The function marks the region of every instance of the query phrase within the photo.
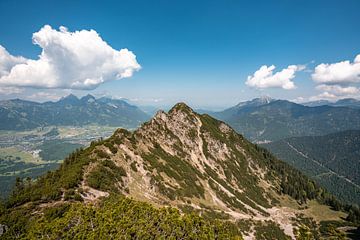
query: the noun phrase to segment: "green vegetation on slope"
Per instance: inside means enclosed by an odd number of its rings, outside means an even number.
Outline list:
[[[278,240],[289,240],[291,239],[289,236],[285,235],[278,225],[273,222],[269,221],[265,221],[264,223],[258,224],[254,228],[256,233],[255,236],[257,240],[277,239]]]
[[[101,144],[101,141],[97,142],[93,142],[87,149],[79,149],[68,156],[56,171],[50,172],[36,179],[36,181],[29,181],[26,183],[19,181],[18,182],[13,192],[7,201],[8,207],[17,206],[32,201],[44,201],[59,200],[63,190],[74,188],[80,184],[81,180],[83,180],[83,167],[95,159],[90,159],[90,154],[97,145]]]
[[[76,149],[79,148],[83,147],[83,145],[69,142],[56,139],[58,140],[52,140],[46,141],[39,146],[40,151],[39,155],[43,160],[47,161],[62,160],[72,152]]]
[[[177,197],[203,197],[204,193],[203,187],[197,183],[198,177],[202,177],[201,173],[195,168],[185,161],[183,161],[177,157],[172,156],[167,153],[157,144],[153,150],[152,148],[151,154],[144,155],[142,156],[146,165],[150,169],[156,169],[157,173],[164,172],[168,176],[176,179],[179,184],[179,188],[174,189],[165,186],[163,177],[159,174],[153,177],[152,182],[159,187],[160,191],[171,199],[175,199]],[[161,162],[160,163],[160,159],[165,160],[165,163]]]
[[[266,176],[276,182],[276,179],[280,177],[279,185],[280,185],[279,191],[284,194],[286,194],[297,200],[300,204],[315,199],[321,203],[330,206],[337,211],[342,210],[350,213],[347,220],[358,223],[360,218],[360,211],[358,207],[346,204],[339,201],[331,194],[299,171],[288,164],[276,158],[267,150],[257,145],[254,145],[238,134],[230,134],[230,141],[226,143],[230,146],[235,143],[241,143],[252,158],[257,160],[259,164],[264,166],[269,170]],[[203,115],[202,120],[205,128],[213,134],[216,138],[226,142],[218,128],[218,127],[221,122],[212,118],[207,115]],[[252,180],[250,175],[249,182],[245,183],[246,195],[256,194],[257,188],[250,189],[248,186],[255,186],[256,181]],[[261,202],[261,197],[257,197],[258,203],[264,206],[264,202]],[[241,176],[246,176],[247,171],[242,171]],[[236,168],[231,168],[231,171],[236,173]],[[238,154],[237,160],[242,158]],[[257,192],[257,196],[261,196],[261,194]]]
[[[31,154],[20,150],[15,148],[0,148],[0,198],[6,198],[11,192],[14,186],[17,177],[26,178],[35,178],[42,175],[48,171],[55,169],[59,166],[59,162],[54,162],[48,163],[40,159],[35,157]]]
[[[99,158],[108,158],[107,154],[96,146],[101,146],[107,142],[111,141],[112,138],[105,140],[100,140],[91,142],[90,146],[84,149],[77,149],[67,157],[64,160],[58,169],[54,171],[50,171],[46,174],[38,178],[34,181],[28,179],[25,181],[18,179],[13,192],[6,201],[6,206],[11,207],[17,206],[29,202],[45,202],[55,200],[60,200],[61,196],[64,191],[74,191],[79,185],[83,179],[84,175],[84,167],[93,162],[97,162]],[[118,174],[122,175],[124,171],[120,174],[119,168],[113,168],[116,177]],[[98,172],[99,176],[103,176],[104,169],[100,168]],[[108,162],[104,162],[101,166],[109,168]],[[111,179],[112,183],[117,179]],[[93,155],[97,152],[97,156]],[[95,181],[93,181],[94,185]]]
[[[343,201],[350,203],[360,204],[360,131],[356,130],[346,131],[323,136],[299,137],[286,139],[262,145],[277,156],[303,172],[336,196]]]
[[[121,167],[116,166],[112,161],[106,159],[102,161],[96,165],[95,169],[93,169],[87,177],[87,182],[89,186],[99,190],[113,192],[118,192],[118,188],[116,183],[123,183],[122,178],[122,177],[127,175],[125,170]]]
[[[152,239],[156,238],[167,239],[242,239],[241,234],[233,223],[216,220],[207,220],[195,214],[189,214],[181,215],[177,209],[166,207],[158,209],[147,203],[139,202],[116,195],[115,195],[106,199],[98,206],[76,203],[61,205],[44,210],[44,215],[40,214],[30,215],[30,209],[25,207],[15,209],[13,215],[4,214],[0,219],[0,222],[10,227],[1,239],[13,239],[17,238],[32,239]]]
[[[267,177],[274,182],[280,180],[279,184],[280,186],[279,191],[282,193],[287,194],[301,203],[304,203],[308,200],[316,199],[322,202],[336,206],[340,203],[323,189],[318,186],[314,181],[308,178],[303,174],[286,163],[277,159],[267,150],[251,143],[240,135],[233,132],[226,138],[219,129],[220,121],[214,119],[207,115],[202,115],[203,130],[211,133],[213,137],[225,143],[229,146],[233,146],[232,149],[236,149],[234,144],[241,144],[245,149],[248,155],[255,159],[260,166],[268,169]],[[254,197],[258,203],[268,208],[269,206],[266,200],[262,198],[262,194],[256,186],[258,179],[247,171],[247,163],[242,154],[235,150],[236,159],[224,163],[224,170],[228,169],[228,177],[231,181],[231,177],[237,180],[238,184],[245,190],[245,195]],[[210,176],[214,176],[216,179],[216,174],[209,173]],[[237,160],[238,165],[231,164]]]
[[[342,210],[348,211],[350,206],[342,203],[324,189],[320,187],[312,180],[307,177],[299,171],[295,169],[286,163],[281,161],[276,158],[267,150],[260,147],[256,144],[256,148],[264,157],[265,162],[272,171],[273,176],[281,176],[280,189],[282,193],[286,194],[299,201],[299,203],[304,203],[308,200],[316,199],[321,203],[325,204],[332,207],[335,211]]]

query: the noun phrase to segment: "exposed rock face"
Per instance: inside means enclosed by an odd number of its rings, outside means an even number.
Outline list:
[[[7,226],[2,224],[0,224],[0,236],[2,236],[7,230]]]

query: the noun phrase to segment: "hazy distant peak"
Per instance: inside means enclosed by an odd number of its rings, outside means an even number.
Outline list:
[[[255,98],[249,101],[241,102],[234,107],[254,106],[259,106],[271,103],[272,102],[276,100],[268,96],[261,96],[263,97]]]
[[[79,98],[75,95],[71,93],[71,94],[68,95],[61,98],[60,100],[69,99],[77,99]]]
[[[81,100],[81,101],[86,102],[93,102],[97,99],[93,96],[94,95],[88,94],[87,95],[82,97]]]
[[[269,96],[261,96],[260,98],[256,98],[251,101],[255,102],[256,100],[256,102],[264,104],[267,104],[275,100],[276,99],[273,99]]]
[[[341,99],[336,102],[336,103],[340,104],[338,103],[359,103],[360,101],[360,100],[358,100],[354,98],[343,98],[345,99]]]
[[[58,102],[69,103],[77,103],[79,100],[79,98],[73,94],[70,94],[66,96],[61,98]]]

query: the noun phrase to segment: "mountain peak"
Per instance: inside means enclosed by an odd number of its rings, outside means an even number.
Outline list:
[[[157,111],[153,119],[159,121],[157,120],[163,121],[167,121],[170,119],[171,119],[177,122],[180,121],[180,122],[184,120],[185,119],[192,119],[196,117],[196,113],[186,104],[182,102],[180,102],[176,104],[168,111],[168,113],[162,110]]]
[[[170,114],[174,112],[179,112],[179,111],[188,113],[192,113],[194,112],[192,108],[187,105],[187,104],[183,102],[178,102],[180,103],[177,103],[171,108],[169,112]]]
[[[251,101],[256,102],[263,104],[267,104],[275,100],[273,99],[269,96],[261,96],[260,98],[256,98]]]
[[[336,102],[337,103],[356,103],[360,101],[354,98],[343,98],[345,99],[341,99]]]
[[[77,99],[79,98],[75,95],[71,93],[70,94],[64,97],[61,98],[63,99]]]
[[[76,103],[79,101],[79,98],[73,94],[70,94],[66,96],[61,98],[58,102],[67,103],[69,104]]]
[[[94,102],[96,100],[94,96],[90,94],[86,94],[88,95],[82,97],[80,100],[84,102]]]
[[[238,103],[235,107],[235,108],[250,107],[255,107],[271,103],[272,102],[276,100],[268,96],[260,96],[262,97],[252,99],[252,100],[247,101]]]
[[[274,99],[269,96],[261,96],[260,99],[267,101],[271,101]]]

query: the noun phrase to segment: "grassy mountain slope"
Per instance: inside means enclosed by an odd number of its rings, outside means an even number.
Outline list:
[[[325,187],[339,198],[345,201],[360,204],[360,130],[346,131],[322,136],[302,137],[290,138],[262,145],[267,148],[278,157],[286,161],[290,164],[299,169],[314,179],[320,184]]]
[[[113,230],[114,237],[122,233],[129,234],[129,227],[135,235],[144,232],[146,227],[121,217],[129,214],[127,208],[122,208],[123,204],[135,204],[140,212],[130,212],[132,217],[140,222],[149,222],[149,229],[157,228],[150,235],[155,237],[159,234],[170,234],[185,224],[190,224],[190,230],[182,234],[187,234],[192,231],[207,232],[198,228],[198,221],[188,223],[188,215],[183,216],[174,226],[162,221],[147,221],[149,215],[158,218],[158,210],[150,209],[138,201],[147,202],[164,212],[163,206],[170,206],[178,209],[183,213],[202,215],[199,221],[206,221],[203,225],[210,229],[209,234],[223,234],[223,226],[212,222],[219,220],[229,228],[225,232],[233,237],[241,235],[258,239],[287,239],[306,236],[319,236],[320,227],[326,225],[323,234],[338,236],[344,233],[336,227],[353,224],[340,219],[346,217],[346,213],[331,210],[328,205],[337,210],[343,209],[342,205],[321,188],[298,171],[274,157],[266,150],[252,144],[224,123],[206,115],[199,115],[183,103],[176,105],[167,113],[161,111],[152,119],[133,132],[122,129],[117,130],[112,137],[103,141],[93,142],[88,148],[76,151],[68,157],[57,171],[49,173],[35,181],[18,181],[15,191],[8,201],[0,222],[8,227],[5,237],[31,237],[34,229],[39,229],[36,236],[46,237],[46,233],[56,238],[64,235],[62,229],[66,229],[72,237],[79,232],[85,235],[82,223],[86,222],[84,229],[94,229],[95,238],[103,231]],[[111,210],[103,205],[115,194],[115,205],[120,204],[119,214],[112,215]],[[115,227],[104,227],[109,223],[99,222],[109,216]],[[56,210],[56,205],[71,204],[70,208]],[[119,195],[133,198],[135,202],[127,203],[128,200],[121,200]],[[54,212],[55,218],[46,219],[46,211]],[[181,218],[175,212],[168,217]],[[228,237],[218,235],[220,239]],[[87,204],[82,206],[79,201]],[[212,239],[214,235],[207,237]]]

